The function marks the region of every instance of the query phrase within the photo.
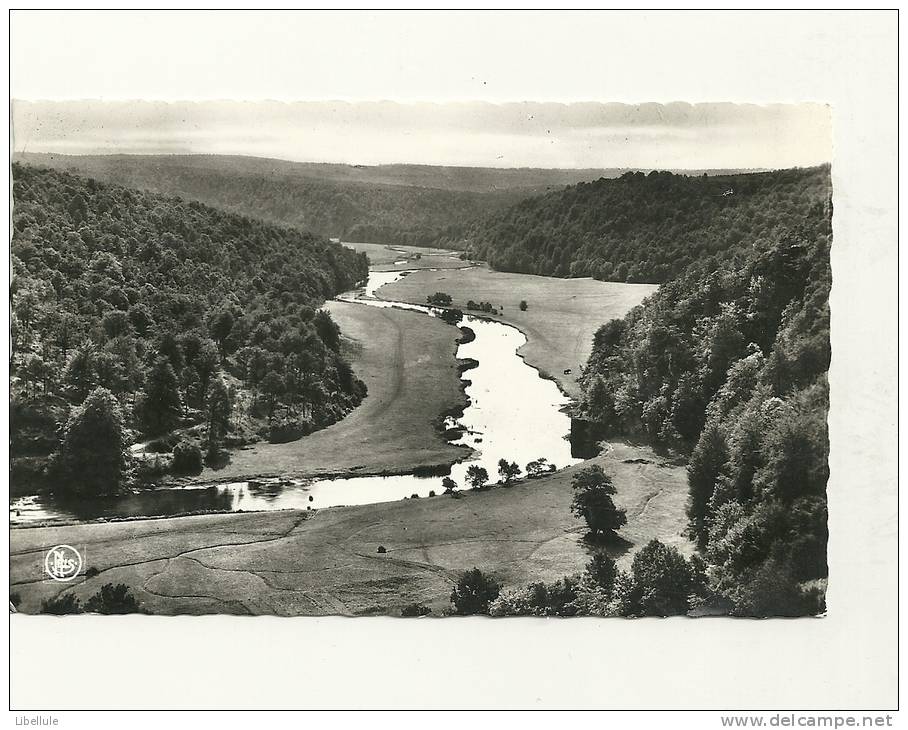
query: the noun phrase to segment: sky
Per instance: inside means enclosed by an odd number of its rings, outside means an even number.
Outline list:
[[[776,168],[812,165],[831,160],[830,108],[820,104],[779,104],[681,103],[653,104],[521,102],[501,103],[466,101],[437,103],[378,101],[235,102],[83,101],[13,101],[13,144],[16,151],[70,154],[235,154],[301,161],[372,165],[394,163],[497,167],[589,168],[629,167],[687,169],[722,168]]]

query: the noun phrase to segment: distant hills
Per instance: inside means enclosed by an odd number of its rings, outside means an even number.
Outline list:
[[[628,171],[620,168],[596,169],[483,168],[398,164],[371,166],[294,162],[254,157],[213,155],[65,155],[42,153],[18,153],[13,156],[17,162],[71,172],[107,182],[202,202],[228,211],[345,240],[417,245],[429,245],[441,239],[456,246],[465,223],[501,212],[527,198],[579,183],[617,177]]]

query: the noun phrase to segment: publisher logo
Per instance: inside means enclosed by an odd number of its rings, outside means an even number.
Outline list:
[[[54,580],[64,582],[69,581],[78,575],[82,567],[82,557],[76,549],[68,545],[58,545],[48,551],[45,558],[45,572]]]

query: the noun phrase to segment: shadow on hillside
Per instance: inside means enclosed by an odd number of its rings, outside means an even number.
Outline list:
[[[619,535],[612,534],[607,536],[595,535],[591,532],[587,532],[582,539],[584,545],[590,555],[603,553],[616,560],[627,553],[635,544]]]

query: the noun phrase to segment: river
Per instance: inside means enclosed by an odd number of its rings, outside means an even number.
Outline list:
[[[530,461],[542,458],[558,469],[575,463],[568,438],[571,420],[561,409],[569,402],[553,381],[544,379],[517,354],[527,339],[517,328],[466,313],[459,326],[471,329],[476,338],[458,345],[457,358],[475,360],[478,364],[462,374],[469,403],[462,416],[446,424],[460,434],[452,443],[469,445],[475,452],[466,460],[452,466],[450,475],[461,489],[466,487],[466,470],[473,464],[487,469],[492,484],[498,481],[498,460],[516,461],[522,469]],[[442,493],[441,476],[392,475],[309,480],[285,478],[183,486],[167,486],[106,497],[67,496],[46,494],[10,499],[10,523],[17,524],[62,520],[174,515],[200,511],[250,511],[292,509],[317,509],[343,505],[368,504]],[[438,311],[430,307],[376,299],[377,289],[410,273],[406,271],[371,272],[364,288],[338,297],[365,306],[402,308],[437,317]]]

